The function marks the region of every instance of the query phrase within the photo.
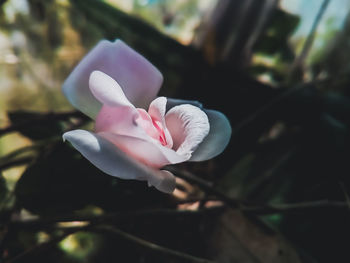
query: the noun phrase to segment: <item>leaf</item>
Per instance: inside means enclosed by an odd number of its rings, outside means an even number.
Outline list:
[[[208,239],[208,252],[210,256],[220,263],[240,262],[251,263],[285,263],[290,262],[297,263],[301,263],[298,253],[288,241],[281,235],[261,222],[252,220],[238,211],[233,210],[229,210],[221,216],[213,227],[211,234]]]
[[[50,118],[50,116],[46,113],[42,113],[30,111],[15,111],[13,112],[8,112],[8,116],[12,124],[16,129],[18,131],[23,135],[33,140],[39,140],[56,136],[62,134],[63,130],[62,124],[58,121]],[[45,118],[45,122],[41,121]]]
[[[108,210],[114,210],[153,207],[161,206],[167,200],[166,195],[161,193],[153,188],[149,188],[145,182],[123,180],[104,174],[83,157],[75,150],[66,143],[61,142],[54,146],[50,152],[42,154],[33,165],[29,166],[17,183],[15,190],[18,204],[23,207],[33,212],[40,214],[65,213],[81,209],[88,205],[97,205]]]
[[[297,27],[301,18],[292,14],[287,13],[280,9],[276,9],[273,15],[270,19],[270,22],[265,34],[261,38],[256,44],[255,51],[267,54],[274,54],[279,53],[282,59],[287,61],[291,61],[294,57],[293,51],[288,44],[288,39],[289,37]]]

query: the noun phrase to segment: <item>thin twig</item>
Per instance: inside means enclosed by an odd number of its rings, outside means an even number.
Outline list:
[[[125,232],[117,228],[109,226],[98,226],[91,229],[99,233],[110,234],[117,237],[129,242],[139,248],[156,255],[161,256],[168,259],[169,257],[180,260],[185,263],[214,263],[214,261],[206,259],[193,256],[186,253],[167,248],[159,245],[140,238],[133,235]]]
[[[94,224],[91,224],[87,226],[76,226],[72,227],[64,228],[64,233],[58,237],[53,238],[46,242],[38,244],[28,249],[16,256],[8,260],[4,263],[14,263],[39,254],[42,251],[46,250],[50,248],[61,241],[69,235],[73,234],[80,231],[89,231],[106,234],[111,234],[131,243],[141,249],[145,250],[149,253],[155,254],[164,257],[169,258],[169,257],[178,259],[182,262],[193,263],[214,263],[214,261],[209,260],[197,257],[178,251],[161,246],[140,238],[133,235],[125,232],[117,228],[110,226],[98,226]]]
[[[255,214],[264,215],[278,213],[292,212],[311,211],[315,209],[343,209],[348,207],[348,203],[343,201],[318,200],[317,201],[301,202],[297,203],[281,204],[271,204],[255,206],[245,206],[241,208],[242,211]]]
[[[293,76],[294,72],[301,66],[303,65],[310,51],[315,38],[317,29],[322,18],[329,4],[330,0],[324,0],[321,5],[319,10],[316,16],[310,31],[306,39],[302,48],[302,50],[299,55],[295,60],[292,66],[289,74],[288,79],[289,81]]]
[[[214,188],[212,184],[202,179],[197,177],[189,172],[185,171],[181,171],[172,167],[165,168],[170,171],[179,177],[191,183],[198,185],[202,190],[215,196],[226,204],[232,208],[241,210],[243,212],[254,214],[269,214],[291,212],[296,212],[315,209],[343,209],[348,207],[348,203],[343,201],[339,201],[321,200],[305,202],[285,204],[266,204],[258,205],[250,204],[241,200],[235,199],[228,196],[220,190]]]
[[[171,166],[167,166],[165,169],[171,172],[176,176],[185,180],[189,182],[197,185],[201,188],[206,192],[214,195],[224,202],[232,208],[239,208],[243,205],[242,201],[228,197],[226,194],[219,190],[215,188],[214,188],[212,183],[196,176],[188,171],[182,170],[177,169]]]
[[[145,218],[160,217],[174,217],[178,216],[183,217],[193,217],[214,214],[224,211],[225,207],[221,206],[216,206],[218,207],[205,208],[198,210],[187,210],[165,209],[158,209],[121,212],[117,213],[111,213],[99,215],[61,215],[50,217],[45,217],[23,220],[14,220],[10,223],[11,227],[30,228],[30,229],[37,228],[41,228],[46,225],[51,225],[60,222],[72,222],[77,221],[93,223],[93,224],[102,223],[128,221],[131,219],[142,220]]]

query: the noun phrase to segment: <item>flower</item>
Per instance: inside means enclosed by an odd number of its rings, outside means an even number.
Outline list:
[[[222,152],[228,144],[231,134],[231,127],[226,117],[218,111],[203,109],[199,102],[174,99],[162,97],[156,97],[163,81],[163,77],[156,67],[134,50],[120,40],[113,42],[102,40],[85,56],[68,77],[63,85],[63,92],[73,106],[95,120],[95,131],[77,130],[69,131],[63,134],[63,139],[69,141],[81,154],[102,171],[110,175],[124,179],[144,180],[162,192],[171,193],[175,188],[175,177],[168,171],[159,169],[166,165],[188,161],[203,161],[214,157]]]

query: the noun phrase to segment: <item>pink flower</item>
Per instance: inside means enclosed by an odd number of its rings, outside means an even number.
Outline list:
[[[175,177],[168,171],[159,169],[165,165],[180,163],[186,161],[203,161],[212,158],[221,153],[228,144],[231,134],[231,127],[226,117],[218,111],[203,109],[199,102],[179,100],[162,97],[156,97],[163,81],[162,74],[147,60],[120,40],[113,42],[103,40],[87,54],[69,76],[63,85],[63,92],[74,107],[95,120],[95,133],[83,130],[75,130],[67,132],[63,135],[64,140],[68,140],[77,150],[93,164],[107,174],[124,179],[144,180],[161,191],[171,193],[175,188]]]

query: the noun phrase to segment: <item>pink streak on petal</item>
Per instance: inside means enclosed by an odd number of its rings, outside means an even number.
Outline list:
[[[165,118],[167,99],[164,97],[159,97],[154,100],[151,103],[148,110],[149,115],[150,115],[154,122],[154,125],[162,134],[161,140],[165,143],[162,144],[169,148],[173,148],[173,140],[171,136],[169,131],[166,126]]]
[[[139,109],[138,107],[139,116],[136,120],[136,123],[140,126],[141,126],[144,131],[150,136],[156,140],[160,139],[159,138],[159,132],[156,128],[153,123],[153,121],[149,114],[143,109]]]
[[[147,134],[160,143],[162,144],[160,145],[166,146],[171,149],[171,145],[170,148],[165,133],[165,128],[162,123],[149,114],[143,109],[137,109],[139,113],[139,118],[136,119],[136,123],[143,128],[143,129]],[[170,136],[170,142],[172,145],[172,141]]]

